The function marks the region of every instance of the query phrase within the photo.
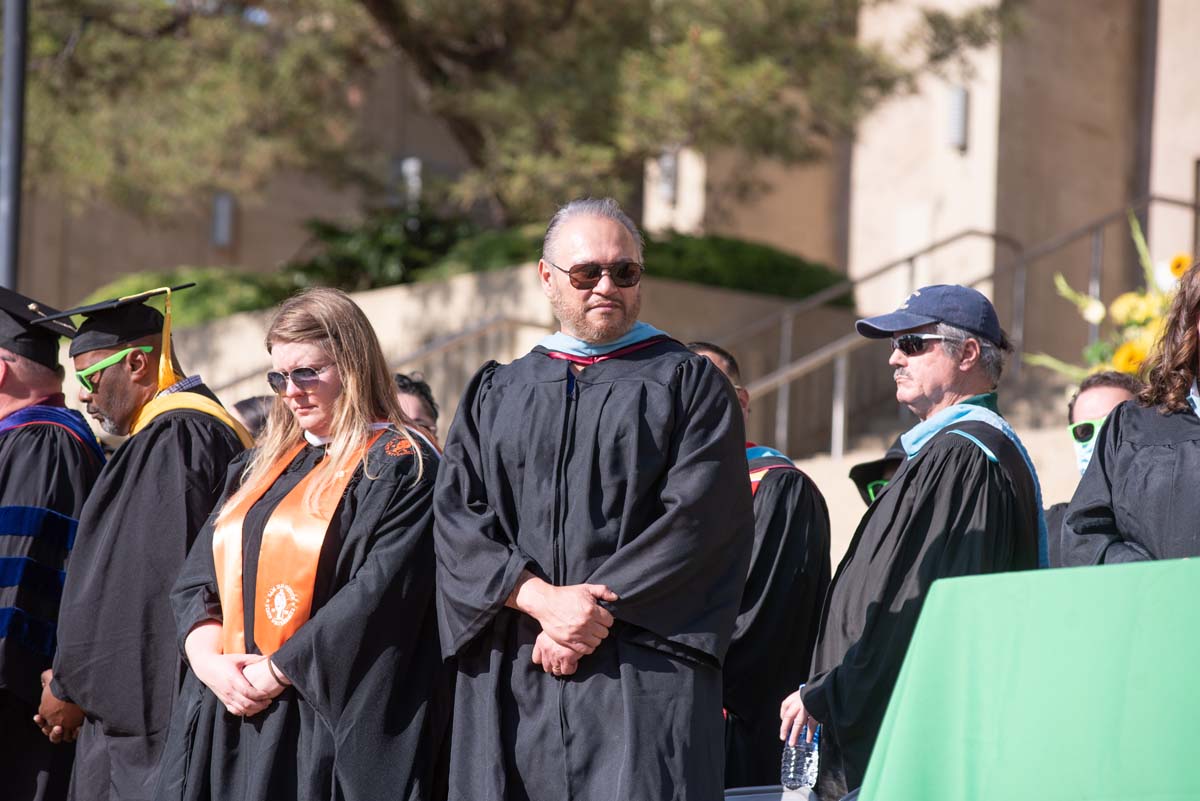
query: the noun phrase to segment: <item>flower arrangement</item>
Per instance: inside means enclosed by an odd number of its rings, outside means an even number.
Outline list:
[[[1091,373],[1109,370],[1138,374],[1160,334],[1178,280],[1193,266],[1193,257],[1181,252],[1168,261],[1155,265],[1152,261],[1141,227],[1131,210],[1129,214],[1129,225],[1146,284],[1143,289],[1123,293],[1106,306],[1099,300],[1072,288],[1059,272],[1053,278],[1059,295],[1073,304],[1087,323],[1099,325],[1107,319],[1111,324],[1111,333],[1085,348],[1082,365],[1071,364],[1045,354],[1029,354],[1024,358],[1028,363],[1048,368],[1079,381]]]

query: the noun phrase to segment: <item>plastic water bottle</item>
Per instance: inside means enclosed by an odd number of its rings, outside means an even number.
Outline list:
[[[814,787],[816,783],[819,763],[819,740],[821,727],[819,725],[814,732],[811,743],[806,741],[804,732],[801,733],[800,739],[796,746],[785,745],[782,755],[781,772],[781,783],[788,791],[806,787]]]

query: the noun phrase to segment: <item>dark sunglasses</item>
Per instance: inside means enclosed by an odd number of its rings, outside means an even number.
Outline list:
[[[333,365],[326,365],[320,368],[306,367],[298,367],[291,371],[271,371],[266,374],[266,379],[272,390],[277,394],[282,394],[285,390],[289,379],[299,389],[304,392],[309,392],[315,389],[320,383],[320,374]]]
[[[589,290],[597,286],[604,274],[608,274],[615,285],[621,288],[628,288],[639,284],[645,266],[635,261],[624,260],[609,264],[589,263],[577,264],[568,269],[561,268],[548,259],[543,259],[556,269],[567,274],[574,289]]]
[[[1080,444],[1086,444],[1095,439],[1106,417],[1096,419],[1078,422],[1068,426],[1068,429],[1074,441]]]
[[[937,341],[952,341],[951,337],[933,334],[917,334],[913,333],[890,338],[893,350],[900,350],[905,356],[914,356],[922,353],[928,348],[926,343]]]

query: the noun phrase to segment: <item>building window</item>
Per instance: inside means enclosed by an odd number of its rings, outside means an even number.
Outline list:
[[[947,141],[950,147],[961,153],[967,153],[969,141],[968,135],[969,125],[969,90],[964,86],[951,86],[949,89],[947,126]]]

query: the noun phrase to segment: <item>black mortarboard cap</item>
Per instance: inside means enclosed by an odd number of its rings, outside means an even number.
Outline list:
[[[76,331],[68,320],[61,320],[42,325],[36,323],[59,314],[58,310],[6,288],[0,287],[0,347],[50,368],[58,367],[59,336],[75,337]]]
[[[165,287],[125,297],[79,307],[61,312],[56,316],[48,316],[46,320],[81,315],[86,319],[80,325],[69,351],[71,357],[96,350],[113,348],[151,335],[162,334],[164,330],[164,315],[144,301],[167,292]],[[169,288],[172,292],[195,286],[194,282]]]

